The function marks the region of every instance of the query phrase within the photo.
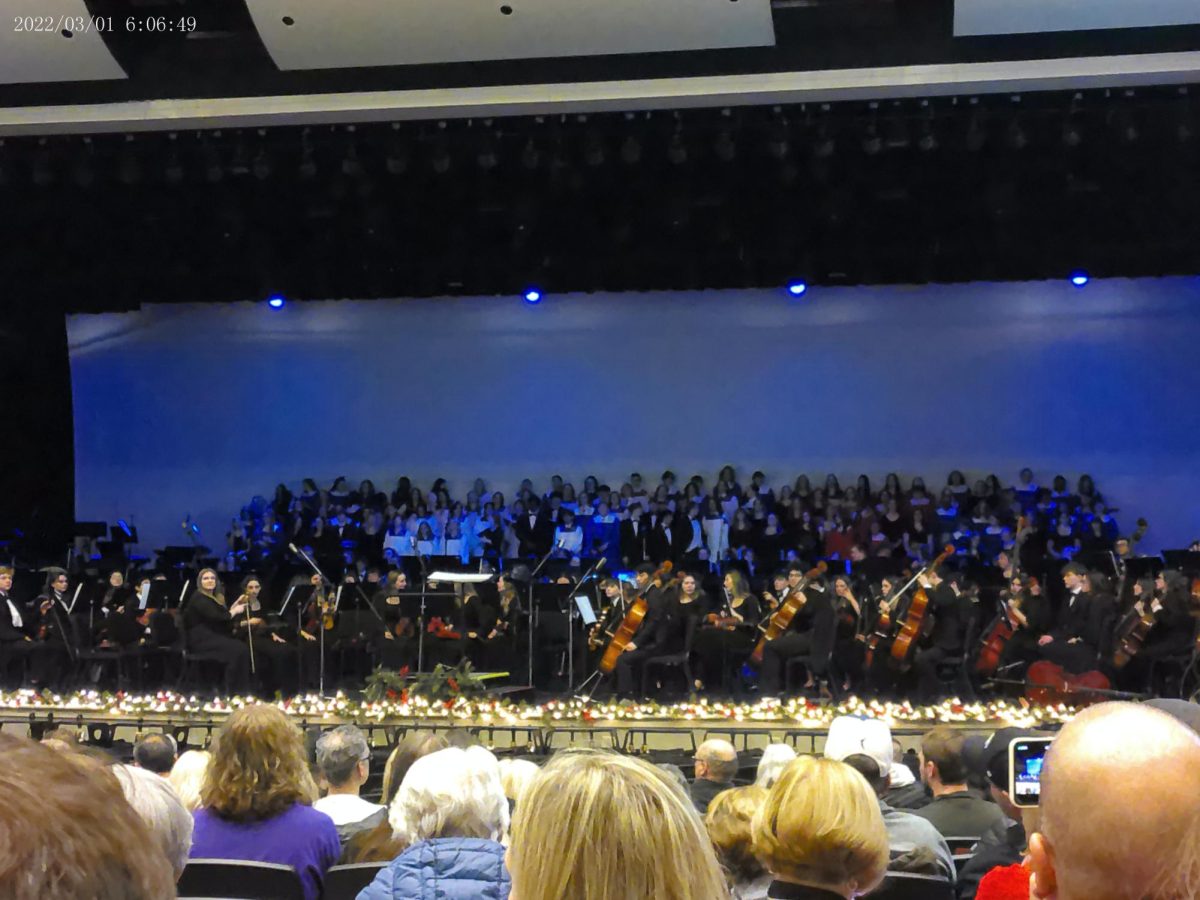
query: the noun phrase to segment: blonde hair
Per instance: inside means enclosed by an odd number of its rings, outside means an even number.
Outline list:
[[[310,805],[318,797],[318,790],[308,767],[304,739],[296,725],[277,707],[259,704],[245,707],[234,712],[219,729],[212,743],[212,756],[200,791],[201,803],[222,819],[240,822],[262,821],[280,814],[296,803]]]
[[[207,750],[189,750],[180,755],[170,772],[167,779],[186,808],[193,812],[201,806],[200,791],[212,755]]]
[[[750,882],[764,875],[764,866],[754,855],[752,825],[755,814],[765,801],[768,795],[767,788],[756,785],[728,789],[720,793],[710,803],[705,820],[707,831],[720,861],[734,883]]]
[[[869,891],[882,880],[889,859],[888,840],[877,798],[865,779],[851,767],[830,759],[802,756],[787,765],[755,816],[753,827],[754,852],[774,874],[785,880],[836,890]]]
[[[715,900],[729,895],[725,879],[699,816],[683,790],[665,773],[644,762],[605,751],[575,750],[557,753],[526,789],[514,813],[509,863],[514,895],[524,900],[646,900]]]
[[[501,781],[506,798],[514,804],[518,802],[523,792],[537,775],[539,771],[537,764],[529,760],[521,759],[506,758],[499,760],[499,766]]]

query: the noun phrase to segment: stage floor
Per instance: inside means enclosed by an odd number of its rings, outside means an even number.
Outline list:
[[[490,696],[431,701],[418,696],[375,703],[339,694],[326,698],[311,695],[272,701],[306,729],[324,729],[349,722],[366,729],[375,744],[392,744],[412,730],[465,731],[497,749],[524,748],[531,752],[544,752],[566,746],[604,746],[629,752],[692,748],[709,736],[729,738],[738,748],[753,749],[779,742],[794,744],[800,751],[819,751],[831,720],[839,715],[867,716],[888,722],[894,735],[907,747],[936,724],[983,732],[1010,725],[1056,727],[1074,715],[1071,707],[1036,707],[1008,701],[965,703],[954,700],[923,707],[850,698],[835,704],[822,704],[801,698],[750,703],[700,700],[670,704],[548,699],[543,702],[518,702]],[[145,731],[170,731],[186,746],[203,746],[212,732],[237,708],[260,701],[252,697],[206,698],[163,692],[151,694],[108,694],[93,692],[46,696],[24,691],[0,694],[0,721],[5,729],[28,729],[35,737],[58,725],[85,729],[93,739],[104,740]]]

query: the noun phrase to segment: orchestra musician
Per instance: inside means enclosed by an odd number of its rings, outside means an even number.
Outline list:
[[[1153,620],[1153,624],[1143,639],[1140,647],[1121,673],[1121,682],[1131,690],[1149,689],[1152,694],[1157,686],[1149,683],[1151,666],[1154,662],[1172,658],[1189,656],[1195,646],[1196,620],[1193,616],[1190,581],[1183,573],[1176,570],[1165,570],[1158,573],[1154,582],[1144,579],[1136,583],[1133,589],[1135,601],[1132,610],[1117,624],[1114,634],[1114,644],[1118,645],[1134,623],[1148,612]]]
[[[642,563],[636,569],[635,592],[647,602],[647,612],[637,632],[617,661],[615,669],[617,696],[622,697],[632,697],[635,692],[635,680],[642,662],[649,658],[670,653],[679,627],[674,591],[669,591],[661,575],[655,578],[658,573],[654,565],[649,563]]]
[[[226,696],[245,691],[248,685],[250,664],[249,644],[234,637],[237,617],[244,615],[247,607],[244,600],[237,601],[232,607],[227,607],[217,572],[211,568],[203,568],[197,575],[197,586],[187,600],[182,613],[188,649],[198,653],[215,657],[223,667],[223,685]]]
[[[863,672],[869,618],[863,604],[857,597],[850,576],[840,575],[833,579],[834,604],[836,621],[833,656],[834,670],[838,677],[842,678],[842,690],[848,691],[852,683],[859,681]]]
[[[13,679],[12,663],[25,660],[29,661],[31,674],[34,667],[34,657],[46,652],[44,645],[33,638],[33,619],[29,612],[11,596],[14,571],[11,567],[0,566],[0,666],[3,670],[5,687],[21,688],[20,678]]]
[[[488,670],[499,672],[507,672],[511,675],[526,668],[527,660],[522,651],[524,645],[522,628],[525,615],[516,588],[510,584],[505,584],[499,590],[499,605],[493,626],[485,639],[486,652],[484,656]]]
[[[1000,676],[1007,678],[1020,677],[1026,667],[1039,658],[1038,641],[1052,623],[1051,610],[1036,578],[1016,576],[1012,579],[1008,588],[1001,596],[1002,608],[999,614],[1006,617],[1013,631],[1000,654],[997,671]]]
[[[379,664],[384,668],[398,671],[407,666],[414,669],[417,650],[417,623],[403,610],[403,600],[408,590],[407,574],[403,570],[395,569],[387,574],[383,587],[370,601],[383,619],[384,627],[380,635],[373,643]]]
[[[35,655],[31,678],[36,687],[50,687],[63,682],[69,673],[71,654],[70,648],[74,642],[74,633],[68,605],[69,576],[62,568],[49,568],[43,590],[35,600],[36,617],[36,636],[43,646],[43,651]]]
[[[739,670],[754,648],[758,637],[757,626],[763,615],[761,603],[750,591],[748,582],[740,571],[731,570],[723,578],[724,603],[706,614],[704,624],[699,627],[693,639],[695,689],[704,690],[706,685],[716,683],[715,674],[719,674],[723,691],[730,687],[727,677],[731,666]]]
[[[890,656],[891,644],[899,621],[903,619],[911,592],[906,592],[903,596],[897,593],[904,583],[896,576],[886,575],[881,579],[877,590],[867,604],[867,637],[865,641],[868,647],[874,647],[869,665],[864,657],[864,685],[868,693],[879,696],[895,686],[897,674]],[[880,621],[886,611],[889,627],[884,635]]]
[[[796,592],[802,592],[805,598],[803,605],[790,622],[788,631],[765,644],[760,672],[760,688],[763,696],[778,696],[783,680],[784,670],[787,660],[796,657],[804,657],[807,670],[806,688],[811,687],[815,678],[824,676],[828,671],[832,656],[836,630],[836,623],[834,606],[823,576],[817,575],[803,587],[789,588],[788,599]]]
[[[927,645],[916,650],[913,663],[918,682],[917,689],[919,702],[932,703],[939,699],[943,691],[936,667],[944,660],[960,657],[963,653],[969,619],[972,613],[971,603],[962,590],[960,577],[954,573],[944,579],[935,567],[924,572],[919,580],[928,597],[929,604],[926,615],[934,618],[932,629]]]
[[[234,605],[243,607],[235,625],[235,635],[249,644],[253,643],[253,668],[268,696],[278,691],[289,695],[288,686],[296,684],[297,661],[296,657],[298,650],[281,634],[288,629],[278,615],[267,613],[262,602],[262,581],[257,575],[247,575],[239,585],[239,595]],[[306,644],[311,642],[311,634],[308,640],[301,638]]]
[[[1046,634],[1038,638],[1038,648],[1042,658],[1058,664],[1069,673],[1075,674],[1094,669],[1098,663],[1102,646],[1108,642],[1114,605],[1110,601],[1107,610],[1104,606],[1104,598],[1094,595],[1086,567],[1076,561],[1063,566],[1061,577],[1068,594],[1063,598],[1055,626]]]

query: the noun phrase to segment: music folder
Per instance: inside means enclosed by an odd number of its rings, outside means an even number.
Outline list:
[[[589,599],[584,594],[575,594],[573,599],[580,613],[582,621],[585,626],[591,626],[597,622],[597,618]]]

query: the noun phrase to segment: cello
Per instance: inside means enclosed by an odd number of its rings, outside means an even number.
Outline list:
[[[597,668],[602,674],[610,674],[615,668],[619,658],[633,640],[641,626],[649,610],[649,606],[644,596],[649,587],[661,581],[673,568],[673,563],[667,560],[651,577],[651,584],[632,601],[622,620],[612,635],[611,639],[602,656]]]
[[[1069,674],[1060,666],[1048,660],[1039,660],[1030,665],[1026,674],[1026,698],[1033,703],[1043,705],[1071,705],[1086,706],[1113,698],[1124,699],[1137,695],[1111,691],[1111,682],[1102,672],[1094,670],[1075,675]]]
[[[911,663],[911,658],[915,653],[917,644],[925,629],[929,605],[930,601],[924,587],[919,583],[914,593],[903,621],[892,644],[890,652],[891,659],[902,668],[907,668]],[[930,563],[922,574],[933,572],[948,558],[955,553],[955,547],[948,543],[941,554]]]
[[[875,656],[880,646],[883,642],[891,640],[894,623],[892,617],[895,607],[903,593],[893,591],[892,595],[886,598],[880,597],[878,601],[878,614],[873,632],[867,639],[867,648],[865,656],[865,667],[869,670],[873,665]],[[904,577],[909,577],[908,572]]]
[[[983,676],[993,676],[998,669],[1000,659],[1005,647],[1018,628],[1025,625],[1024,616],[1017,602],[1018,596],[1012,596],[1006,601],[1001,599],[1001,611],[981,641],[975,668],[976,673]],[[1028,520],[1022,515],[1017,521],[1017,536],[1012,555],[1012,569],[1009,579],[1010,583],[1020,579],[1020,558],[1022,547],[1028,534]],[[1037,579],[1030,577],[1028,586],[1023,584],[1023,591],[1037,586]]]
[[[761,665],[766,644],[782,635],[790,626],[793,619],[807,601],[803,590],[812,579],[824,573],[828,568],[826,562],[820,561],[817,566],[805,573],[801,582],[785,599],[781,606],[771,614],[764,625],[760,625],[759,629],[762,633],[749,659],[750,663],[756,666]]]

